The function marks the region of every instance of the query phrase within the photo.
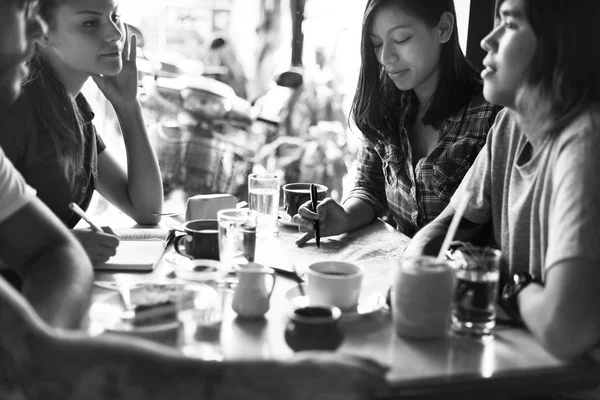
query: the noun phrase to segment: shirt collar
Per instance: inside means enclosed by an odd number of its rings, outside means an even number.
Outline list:
[[[83,118],[83,123],[87,124],[91,123],[95,116],[95,115],[85,97],[82,93],[79,93],[76,98],[75,100]]]

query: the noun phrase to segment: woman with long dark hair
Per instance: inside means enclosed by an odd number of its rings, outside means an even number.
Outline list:
[[[351,115],[363,136],[363,144],[358,156],[355,186],[341,206],[331,199],[324,200],[313,213],[308,207],[302,207],[295,219],[307,233],[296,243],[303,244],[312,237],[312,221],[319,219],[322,237],[359,229],[377,217],[391,214],[398,229],[410,236],[433,219],[441,212],[484,144],[489,129],[499,109],[486,102],[482,93],[482,85],[477,71],[466,59],[460,48],[456,26],[456,15],[453,0],[368,0],[363,19],[361,50],[362,63]]]
[[[95,188],[108,200],[140,224],[156,224],[159,218],[152,213],[161,211],[163,201],[160,171],[145,130],[137,96],[136,41],[133,35],[130,40],[118,13],[118,8],[113,0],[47,0],[39,4],[39,14],[48,24],[47,34],[36,40],[23,95],[18,101],[1,115],[6,134],[0,137],[0,145],[30,185],[36,189],[39,197],[72,229],[80,219],[68,207],[69,202],[74,202],[84,209],[88,207]],[[119,121],[127,153],[127,166],[126,171],[110,152],[97,134],[92,121],[94,115],[81,91],[84,83],[91,77],[113,106]],[[73,231],[81,242],[94,263],[102,262],[114,254],[119,239],[111,234],[78,229]]]

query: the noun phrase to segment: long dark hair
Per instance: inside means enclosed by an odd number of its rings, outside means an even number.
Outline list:
[[[59,162],[63,169],[68,180],[73,183],[75,177],[83,170],[84,149],[86,144],[86,139],[84,135],[84,120],[75,100],[70,97],[66,89],[54,73],[50,65],[44,59],[36,43],[33,56],[29,63],[29,73],[23,84],[23,90],[31,100],[36,114],[52,137],[56,150]],[[63,0],[45,0],[39,3],[38,10],[39,15],[47,22],[52,29],[55,9]]]
[[[537,39],[537,43],[533,58],[526,74],[525,83],[517,94],[517,110],[524,117],[521,121],[526,129],[532,132],[548,131],[556,133],[561,131],[576,117],[592,104],[600,104],[600,36],[597,32],[597,25],[600,18],[600,0],[546,0],[542,1],[524,0],[525,15]]]
[[[352,106],[351,113],[355,123],[366,138],[373,140],[385,140],[396,134],[402,121],[410,121],[416,115],[408,115],[409,109],[408,102],[416,102],[416,95],[398,90],[376,58],[374,47],[370,38],[375,12],[386,5],[396,4],[423,21],[430,27],[436,26],[444,12],[450,12],[457,19],[453,0],[369,0],[365,9],[362,25],[361,56],[362,60],[357,87]],[[442,45],[439,64],[440,76],[439,82],[422,120],[424,124],[437,127],[449,116],[457,112],[468,103],[475,88],[481,85],[478,72],[466,59],[460,47],[457,30],[456,21],[450,39]]]

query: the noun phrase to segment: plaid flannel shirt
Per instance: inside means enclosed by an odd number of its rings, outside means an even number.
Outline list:
[[[406,128],[401,126],[398,140],[373,143],[365,139],[363,145],[358,154],[355,186],[345,199],[356,198],[364,201],[371,206],[376,216],[380,217],[391,214],[399,230],[411,237],[422,227],[439,215],[449,202],[452,195],[484,145],[489,131],[500,108],[485,101],[480,87],[474,93],[469,104],[456,114],[449,117],[441,124],[437,146],[429,155],[419,160],[413,168],[412,153]]]

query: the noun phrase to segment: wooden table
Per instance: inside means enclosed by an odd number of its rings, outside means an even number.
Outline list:
[[[424,341],[411,341],[398,337],[394,332],[389,311],[383,310],[355,321],[341,323],[345,334],[344,342],[337,351],[369,357],[390,366],[388,379],[394,389],[394,395],[403,398],[438,398],[454,394],[464,398],[500,397],[585,389],[600,386],[600,364],[585,360],[569,363],[553,358],[527,331],[498,326],[494,341],[484,344],[474,340],[450,337],[442,340]],[[327,260],[345,260],[361,265],[365,271],[362,295],[367,297],[376,292],[385,293],[391,281],[391,274],[409,239],[381,221],[376,221],[359,231],[322,240],[318,250],[313,240],[301,249],[293,243],[299,235],[295,228],[281,227],[277,238],[257,240],[256,262],[291,269],[292,262],[301,274],[313,262]],[[232,309],[226,314],[222,329],[221,342],[226,359],[289,358],[294,354],[284,341],[284,329],[288,321],[285,294],[296,282],[279,276],[271,302],[271,308],[264,320],[252,321],[237,319]],[[173,278],[172,265],[162,259],[155,271],[147,274],[97,273],[96,280],[115,280],[120,283],[133,281],[162,280]],[[105,294],[106,290],[94,288],[94,297]]]

